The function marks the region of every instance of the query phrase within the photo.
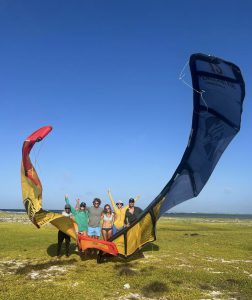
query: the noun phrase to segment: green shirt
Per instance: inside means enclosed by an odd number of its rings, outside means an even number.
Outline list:
[[[82,211],[82,210],[77,211],[75,208],[70,205],[69,200],[70,199],[66,198],[65,199],[66,204],[69,204],[71,209],[71,213],[72,213],[78,226],[78,231],[80,232],[89,230],[88,229],[88,221],[89,215],[87,210]]]

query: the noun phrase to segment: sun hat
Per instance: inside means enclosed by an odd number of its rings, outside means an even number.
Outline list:
[[[124,205],[124,203],[123,202],[119,200],[120,201],[117,201],[116,205],[120,205],[118,204]]]

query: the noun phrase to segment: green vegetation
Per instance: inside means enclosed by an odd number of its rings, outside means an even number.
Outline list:
[[[63,255],[60,259],[56,259],[57,233],[54,227],[48,226],[39,230],[30,223],[23,223],[24,215],[0,214],[1,245],[0,250],[0,299],[122,299],[174,299],[178,300],[195,299],[226,299],[252,300],[252,220],[222,219],[163,218],[158,222],[157,235],[157,241],[145,247],[142,251],[127,261],[119,258],[109,258],[102,264],[97,264],[94,256],[82,259],[74,252],[75,244],[71,245],[71,254],[68,259]],[[11,217],[14,222],[10,222]]]

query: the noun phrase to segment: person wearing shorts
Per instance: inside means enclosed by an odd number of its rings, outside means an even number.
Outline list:
[[[89,215],[88,230],[88,236],[97,239],[99,239],[101,232],[100,221],[101,223],[101,217],[103,210],[100,206],[101,202],[101,201],[99,198],[95,198],[93,201],[93,206],[89,207],[88,210]]]
[[[129,207],[129,205],[124,206],[124,202],[120,201],[115,202],[112,196],[110,189],[108,191],[108,195],[112,205],[114,211],[116,216],[116,218],[113,225],[113,235],[124,228],[124,223],[126,211]],[[135,203],[140,197],[141,196],[138,196],[134,198]]]

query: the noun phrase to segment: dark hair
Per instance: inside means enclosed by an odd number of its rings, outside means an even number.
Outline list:
[[[94,198],[93,203],[94,204],[96,202],[100,203],[98,204],[100,205],[101,204],[101,200],[98,198]]]
[[[107,214],[105,213],[107,213],[106,207],[109,207],[112,214],[112,209],[110,205],[108,204],[107,203],[104,207],[103,213]]]
[[[86,207],[86,203],[85,202],[81,202],[80,207]]]
[[[130,198],[129,201],[129,203],[134,203],[135,202],[134,198]]]

